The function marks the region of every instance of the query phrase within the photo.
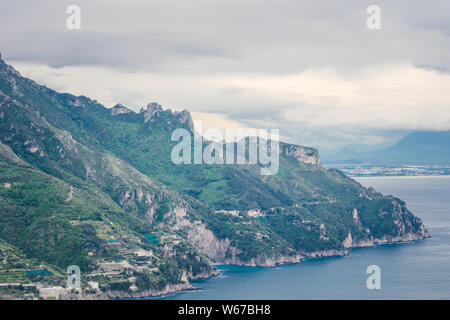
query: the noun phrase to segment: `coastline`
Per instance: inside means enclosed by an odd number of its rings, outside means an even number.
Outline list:
[[[211,266],[222,265],[252,267],[273,268],[283,265],[287,265],[298,264],[305,260],[328,257],[338,257],[347,256],[352,254],[352,249],[363,248],[368,248],[396,244],[404,244],[424,240],[431,237],[426,229],[422,228],[420,233],[407,233],[401,236],[385,236],[382,238],[356,240],[344,246],[344,249],[338,250],[334,249],[308,252],[298,252],[292,255],[278,255],[270,257],[258,257],[245,262],[238,259],[226,259],[222,261],[211,261]],[[125,299],[140,299],[161,298],[167,295],[172,295],[190,291],[201,290],[203,289],[188,282],[173,285],[169,285],[163,290],[158,291],[154,290],[133,293],[117,292],[109,292],[114,298]],[[351,177],[355,180],[396,178],[401,179],[430,178],[448,178],[450,175],[432,175],[426,176],[422,175],[410,176],[399,175],[397,176],[365,176]],[[189,277],[190,280],[208,279],[219,276],[221,271],[217,270],[209,274],[204,274],[193,277]]]
[[[352,249],[365,248],[374,248],[380,246],[387,246],[397,244],[405,244],[425,240],[432,236],[428,234],[423,235],[415,235],[407,234],[401,237],[376,239],[370,242],[357,242],[350,247],[343,250],[326,250],[300,254],[293,257],[300,257],[300,259],[289,259],[289,257],[285,257],[284,262],[280,262],[272,265],[262,264],[261,265],[246,263],[212,263],[211,266],[222,266],[226,265],[233,266],[270,268],[275,268],[279,266],[288,265],[299,264],[303,261],[313,259],[339,257],[348,256],[352,254]],[[150,290],[129,295],[131,294],[116,292],[113,293],[120,294],[111,298],[115,299],[140,299],[163,298],[168,295],[173,295],[185,292],[200,290],[203,288],[190,284],[192,283],[181,283],[183,284],[169,285],[162,291],[158,291]],[[200,277],[191,278],[190,280],[210,279],[218,276],[222,273],[218,269],[213,275],[203,275]]]

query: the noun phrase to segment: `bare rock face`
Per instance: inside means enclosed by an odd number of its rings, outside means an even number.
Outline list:
[[[183,110],[179,112],[175,112],[174,114],[179,116],[179,117],[178,121],[183,124],[188,124],[188,126],[191,132],[194,132],[194,126],[191,114],[186,110]]]
[[[152,102],[148,104],[146,109],[141,109],[141,114],[143,111],[144,115],[144,122],[146,123],[148,122],[153,123],[158,115],[162,112],[163,112],[162,106],[159,104],[155,102]]]
[[[291,252],[290,254],[286,255],[275,253],[271,256],[259,256],[245,261],[239,258],[241,251],[237,248],[232,246],[229,238],[218,239],[213,232],[207,229],[205,225],[198,222],[199,223],[190,224],[188,229],[188,240],[194,247],[209,258],[214,263],[252,266],[275,267],[276,265],[288,263],[299,263],[305,256],[296,252]]]
[[[147,123],[153,124],[162,113],[169,113],[169,118],[167,121],[167,127],[172,129],[177,127],[177,124],[183,124],[187,126],[191,132],[194,132],[194,127],[192,117],[190,113],[186,110],[178,111],[173,111],[170,109],[163,109],[161,105],[155,102],[151,102],[147,105],[146,109],[142,108],[139,112],[144,114],[144,122]]]
[[[343,244],[344,248],[349,248],[353,246],[353,243],[352,234],[349,232],[346,238],[344,239]]]
[[[317,149],[289,144],[282,144],[281,146],[283,154],[287,156],[293,157],[296,159],[301,163],[302,163],[320,166],[320,158]]]
[[[355,207],[352,212],[352,216],[354,223],[360,226],[361,226],[361,222],[359,216],[358,210]]]
[[[201,252],[207,256],[213,261],[220,263],[231,263],[236,259],[236,255],[240,252],[238,250],[230,245],[230,239],[217,239],[215,235],[202,224],[199,225],[195,225],[192,229],[189,230],[188,237],[189,242]]]
[[[123,105],[119,103],[120,104],[116,104],[111,110],[111,115],[115,116],[121,114],[123,114],[132,113],[133,111],[127,108]]]

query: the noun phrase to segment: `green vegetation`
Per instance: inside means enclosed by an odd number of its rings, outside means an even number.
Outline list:
[[[220,259],[240,263],[315,252],[325,250],[344,250],[343,242],[350,232],[354,240],[378,239],[408,234],[423,234],[422,222],[408,211],[401,200],[379,194],[363,187],[337,170],[326,170],[318,165],[306,164],[282,152],[278,175],[262,176],[257,165],[174,165],[170,158],[172,147],[171,134],[176,127],[192,130],[190,115],[186,112],[174,112],[152,105],[146,110],[115,115],[107,108],[88,98],[59,93],[21,77],[0,59],[0,281],[13,280],[25,282],[36,276],[43,281],[61,283],[68,265],[79,265],[84,274],[99,281],[102,290],[122,291],[131,294],[129,277],[134,277],[137,290],[161,290],[171,284],[177,284],[188,278],[201,277],[215,273],[207,259],[217,259],[216,255],[207,257],[208,247],[220,241],[229,245]],[[192,241],[200,230],[208,230],[213,235],[202,243]],[[27,275],[28,270],[43,269],[43,264],[53,275]],[[308,148],[307,156],[314,157],[315,153]],[[284,144],[290,150],[301,147]],[[358,214],[357,220],[352,216],[355,209]]]

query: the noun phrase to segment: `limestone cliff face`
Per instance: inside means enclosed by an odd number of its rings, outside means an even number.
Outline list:
[[[194,224],[188,233],[188,241],[198,250],[205,255],[210,259],[216,263],[231,264],[235,264],[238,260],[237,255],[241,252],[236,248],[230,245],[230,239],[219,239],[209,230],[202,224]]]
[[[212,261],[216,263],[233,264],[238,261],[237,256],[240,252],[239,250],[231,245],[229,239],[218,239],[214,233],[207,228],[205,224],[198,220],[194,220],[187,212],[192,210],[187,203],[180,199],[178,205],[169,211],[165,224],[174,232],[182,231],[187,234],[187,239],[189,243],[201,253],[207,257]]]
[[[282,153],[287,156],[292,157],[296,159],[301,163],[309,164],[314,165],[320,165],[320,159],[319,154],[317,149],[290,144],[281,143],[280,145]]]

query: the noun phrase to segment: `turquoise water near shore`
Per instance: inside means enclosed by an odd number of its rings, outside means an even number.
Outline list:
[[[422,219],[432,237],[426,240],[408,243],[377,246],[373,248],[354,248],[349,256],[325,258],[308,259],[294,265],[284,265],[273,268],[267,268],[232,266],[217,266],[221,273],[218,277],[192,282],[202,290],[185,292],[165,297],[163,299],[450,299],[450,176],[436,176],[432,177],[384,177],[356,178],[362,185],[374,187],[379,192],[396,196],[404,200],[411,211]],[[376,264],[381,268],[381,290],[369,290],[366,286],[366,267]]]

